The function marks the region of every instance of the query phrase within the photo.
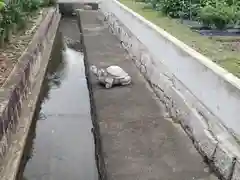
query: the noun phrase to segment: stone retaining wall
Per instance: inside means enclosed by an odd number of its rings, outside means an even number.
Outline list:
[[[1,180],[15,178],[24,146],[24,140],[27,136],[28,131],[28,127],[25,126],[30,126],[31,122],[31,117],[27,118],[22,118],[23,111],[31,107],[31,111],[34,111],[37,98],[31,99],[34,92],[34,97],[39,96],[35,92],[40,92],[33,89],[39,89],[41,85],[41,79],[43,78],[50,55],[53,44],[53,39],[55,36],[61,16],[57,8],[50,8],[46,16],[39,22],[39,26],[28,47],[19,59],[17,64],[8,79],[0,90],[1,105],[0,112],[0,137],[1,141],[0,148],[0,164],[2,168],[1,171]],[[16,157],[12,158],[17,152],[11,152],[15,149],[21,151]],[[14,160],[14,165],[12,164],[12,160]],[[11,178],[7,178],[8,176],[11,175]],[[26,122],[20,122],[28,120]],[[18,137],[13,137],[17,135]],[[22,127],[23,123],[24,127]]]
[[[120,39],[123,46],[128,52],[134,62],[151,86],[161,102],[165,105],[168,116],[181,125],[189,135],[199,152],[204,156],[223,179],[232,180],[240,179],[240,149],[238,136],[240,137],[239,119],[238,115],[240,106],[240,80],[211,61],[172,36],[162,29],[156,26],[131,10],[116,0],[106,0],[101,2],[100,9],[105,15],[105,20],[109,26],[111,31]]]

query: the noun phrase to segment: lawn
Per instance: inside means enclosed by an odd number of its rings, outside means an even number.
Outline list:
[[[163,15],[159,12],[156,11],[149,8],[143,8],[147,6],[144,3],[127,0],[120,0],[121,4],[122,3],[150,21],[174,36],[197,51],[206,56],[210,58],[210,59],[229,71],[230,72],[239,77],[240,77],[240,37],[211,37],[201,36],[198,32],[193,32],[190,28],[185,25],[181,24],[180,21],[173,19]]]

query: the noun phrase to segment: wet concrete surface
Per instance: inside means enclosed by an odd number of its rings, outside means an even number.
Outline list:
[[[99,67],[106,67],[112,65],[118,65],[128,72],[132,79],[132,84],[125,87],[115,87],[111,89],[106,89],[99,85],[95,77],[91,74],[89,79],[91,84],[92,94],[96,109],[96,117],[95,121],[99,124],[99,134],[102,144],[102,154],[105,162],[106,172],[109,180],[217,180],[218,178],[212,173],[207,164],[204,163],[202,158],[194,147],[191,141],[178,124],[174,124],[171,120],[165,118],[164,113],[143,77],[135,66],[125,50],[121,46],[120,42],[114,35],[110,33],[108,27],[100,20],[105,18],[100,12],[88,11],[82,11],[80,14],[86,54],[86,60],[90,66],[93,64]]]
[[[60,29],[62,35],[73,41],[69,43],[75,50],[67,48],[65,52],[61,53],[60,49],[55,47],[52,53],[52,57],[50,61],[43,85],[34,119],[23,159],[22,167],[20,170],[18,179],[27,180],[98,180],[98,175],[95,162],[95,152],[92,131],[92,124],[90,110],[89,94],[86,82],[83,55],[80,51],[80,47],[76,40],[80,38],[77,22],[72,18],[65,18],[61,20]]]

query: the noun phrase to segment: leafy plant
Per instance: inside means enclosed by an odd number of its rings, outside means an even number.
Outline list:
[[[56,4],[56,0],[42,0],[42,5],[45,6],[52,6]],[[146,0],[144,0],[144,1],[145,1]]]
[[[182,17],[180,18],[186,19],[191,18],[191,19],[196,17],[200,8],[200,3],[197,3],[197,0],[191,0],[193,1],[186,0],[151,0],[150,4],[151,3],[155,2],[154,3],[152,6],[156,8],[164,14],[169,16],[173,18],[177,18]]]
[[[4,28],[0,27],[0,37],[2,37],[4,33]]]
[[[23,11],[27,12],[31,12],[36,10],[39,9],[40,5],[41,5],[41,1],[39,0],[23,0],[21,4]]]
[[[224,29],[226,26],[228,24],[234,20],[235,16],[235,7],[231,6],[226,6],[228,5],[224,3],[220,3],[222,4],[219,4],[215,7],[211,5],[207,5],[201,9],[200,13],[199,14],[200,21],[202,21],[204,25],[210,26],[214,25],[217,29]]]
[[[5,7],[5,2],[1,0],[0,1],[0,25],[3,19],[2,12],[2,11]]]
[[[2,16],[1,27],[5,28],[9,28],[9,27],[12,23],[12,17],[11,10],[9,5],[8,5],[4,7],[1,12],[2,12]]]
[[[148,4],[148,5],[152,7],[150,8],[157,10],[157,7],[159,3],[159,0],[145,0],[146,4]]]
[[[240,0],[140,0],[146,2],[147,6],[155,10],[160,11],[164,14],[173,18],[177,18],[195,20],[201,21],[205,25],[213,27],[213,26],[219,29],[224,29],[227,25],[236,24],[236,22],[240,22]],[[137,0],[135,1],[141,1]]]
[[[240,10],[236,10],[238,11],[235,11],[234,15],[233,24],[236,25],[240,22]]]
[[[17,4],[11,4],[13,5],[9,5],[8,9],[9,13],[10,14],[12,18],[11,19],[13,23],[18,23],[18,19],[20,15],[21,11],[20,6]]]
[[[183,11],[184,13],[183,6],[185,3],[180,0],[160,0],[159,5],[159,9],[165,14],[171,17],[175,18],[179,17],[179,12]]]
[[[4,46],[4,38],[5,40],[4,32],[4,28],[0,28],[0,48]]]
[[[26,24],[27,14],[28,13],[20,11],[18,16],[17,17],[16,21],[19,29],[25,28]]]
[[[40,8],[41,2],[40,0],[31,0],[31,10],[34,11]]]
[[[0,12],[5,6],[5,2],[0,0]]]
[[[200,21],[202,21],[202,23],[206,26],[211,26],[211,25],[213,22],[215,8],[211,5],[208,5],[204,7],[200,10],[199,17]]]
[[[49,4],[47,5],[52,6],[54,5],[58,2],[55,0],[48,0],[49,2]]]

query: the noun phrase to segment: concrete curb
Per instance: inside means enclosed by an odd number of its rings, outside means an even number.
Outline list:
[[[215,64],[205,57],[195,51],[163,30],[148,21],[119,2],[114,0],[101,3],[101,11],[105,14],[105,18],[110,28],[111,32],[115,34],[120,40],[123,46],[128,52],[134,62],[149,83],[161,102],[165,105],[166,109],[169,113],[169,117],[181,124],[183,128],[192,140],[196,148],[200,153],[208,162],[212,168],[216,171],[220,178],[228,180],[236,180],[240,178],[240,171],[239,167],[240,157],[240,147],[235,138],[216,116],[211,113],[203,104],[199,103],[197,105],[190,103],[193,101],[197,101],[194,96],[177,77],[172,74],[163,62],[157,61],[156,57],[149,51],[149,47],[142,43],[139,36],[135,35],[132,30],[127,27],[115,14],[116,10],[115,7],[119,7],[119,15],[122,8],[124,13],[128,13],[134,19],[130,22],[133,24],[140,23],[146,25],[146,28],[152,28],[158,36],[163,36],[168,41],[194,57],[217,74],[222,78],[238,88],[240,83],[238,79]],[[112,7],[110,3],[114,4]],[[160,70],[155,68],[161,68]],[[200,108],[203,111],[199,111]]]
[[[16,179],[20,162],[24,149],[28,133],[31,123],[42,82],[50,55],[53,43],[61,16],[56,8],[50,8],[45,18],[41,22],[37,31],[27,49],[20,58],[17,65],[8,81],[2,89],[0,97],[4,99],[1,104],[1,126],[3,134],[1,141],[1,167],[0,180],[12,180]]]
[[[98,122],[98,117],[97,113],[94,99],[93,94],[92,81],[89,68],[88,58],[85,45],[84,44],[84,37],[82,31],[82,25],[80,15],[80,10],[77,11],[78,20],[78,24],[80,32],[80,38],[83,49],[84,57],[85,72],[86,76],[87,84],[89,92],[90,101],[91,107],[91,117],[93,124],[94,130],[93,128],[93,133],[95,145],[95,153],[96,163],[99,175],[99,179],[102,180],[107,180],[107,175],[104,158],[103,158],[102,154],[103,154],[102,148],[102,144],[101,139],[100,130]]]

